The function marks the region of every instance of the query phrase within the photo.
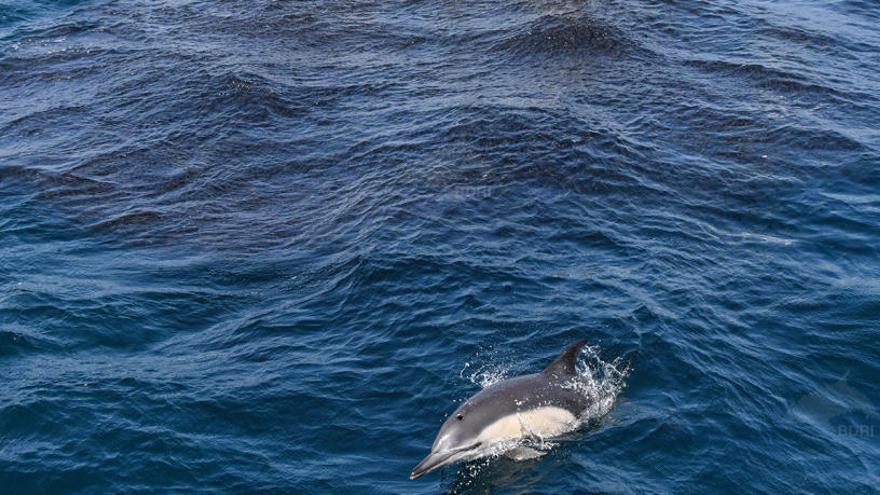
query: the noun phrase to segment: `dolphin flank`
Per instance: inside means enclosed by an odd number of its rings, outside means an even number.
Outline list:
[[[590,405],[586,397],[569,385],[576,376],[576,363],[579,352],[586,344],[586,340],[579,340],[568,347],[542,372],[505,380],[484,389],[466,401],[443,423],[428,455],[411,472],[410,479],[416,479],[443,466],[484,457],[498,451],[496,447],[527,438],[552,438],[570,432],[578,426],[580,416]],[[541,455],[528,449],[518,449],[526,455]]]

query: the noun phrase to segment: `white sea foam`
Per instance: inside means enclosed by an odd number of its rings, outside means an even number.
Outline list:
[[[565,385],[583,394],[588,400],[590,407],[583,413],[579,419],[582,424],[599,419],[610,413],[614,406],[620,393],[624,390],[626,385],[625,381],[630,372],[629,366],[622,359],[617,358],[609,362],[603,361],[599,356],[599,348],[595,346],[586,346],[582,351],[577,367],[577,378]]]
[[[480,365],[475,367],[470,363],[465,363],[460,373],[460,377],[464,378],[483,389],[495,384],[506,379],[509,372],[509,367],[492,363]]]

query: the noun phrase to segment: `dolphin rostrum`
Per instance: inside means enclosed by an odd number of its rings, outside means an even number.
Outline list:
[[[416,479],[443,466],[459,462],[477,459],[515,447],[518,441],[531,438],[544,439],[556,437],[571,431],[577,427],[581,416],[589,406],[588,398],[572,386],[577,375],[576,366],[577,356],[587,341],[579,340],[571,345],[554,360],[543,372],[521,376],[499,382],[484,389],[466,401],[444,422],[432,446],[431,451],[411,472],[410,479]],[[526,455],[539,453],[525,449]]]

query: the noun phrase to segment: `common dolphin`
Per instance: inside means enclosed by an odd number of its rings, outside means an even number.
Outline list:
[[[546,439],[556,437],[571,431],[578,426],[580,417],[590,405],[587,397],[572,386],[577,375],[576,366],[577,357],[587,340],[579,340],[568,347],[542,372],[508,379],[487,387],[463,403],[443,424],[432,446],[431,451],[411,472],[410,479],[416,479],[443,466],[464,461],[472,460],[496,453],[505,446],[516,446],[518,440],[530,438]]]

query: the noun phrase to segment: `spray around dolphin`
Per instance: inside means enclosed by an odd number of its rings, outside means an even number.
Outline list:
[[[569,345],[542,373],[521,376],[499,382],[484,389],[466,401],[445,421],[436,437],[429,454],[411,471],[410,478],[415,479],[446,465],[480,458],[502,452],[515,453],[515,457],[536,457],[543,454],[520,444],[527,439],[548,439],[560,436],[577,428],[582,414],[591,406],[589,397],[572,386],[577,377],[576,364],[579,352],[587,344],[584,339]]]

